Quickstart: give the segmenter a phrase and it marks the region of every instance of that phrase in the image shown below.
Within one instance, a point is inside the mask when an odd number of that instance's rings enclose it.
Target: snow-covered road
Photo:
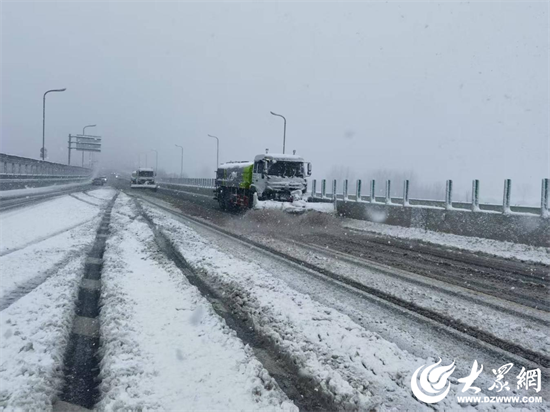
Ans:
[[[413,239],[428,243],[439,245],[444,245],[451,248],[474,252],[481,252],[491,255],[546,264],[550,264],[550,248],[538,247],[497,240],[469,237],[431,231],[415,228],[411,228],[387,225],[368,221],[350,219],[346,219],[345,223],[345,227],[355,230],[370,232],[402,239]]]
[[[97,282],[99,301],[99,346],[94,349],[99,375],[94,411],[128,410],[294,411],[299,409],[427,411],[492,411],[492,403],[456,402],[464,387],[457,379],[467,375],[475,359],[486,367],[476,383],[482,390],[476,396],[493,396],[489,388],[494,379],[491,371],[512,360],[519,371],[526,360],[406,310],[297,263],[301,261],[335,272],[342,280],[349,279],[379,289],[456,320],[464,320],[495,335],[546,354],[549,343],[544,324],[516,318],[482,302],[493,297],[475,296],[452,286],[418,278],[412,287],[405,279],[384,276],[323,253],[307,251],[297,243],[292,248],[278,240],[255,238],[285,255],[278,255],[252,245],[248,236],[239,238],[171,211],[173,207],[157,200],[157,205],[120,193],[110,211],[115,190],[108,188],[72,194],[0,214],[0,410],[57,410],[63,385],[69,379],[63,369],[68,342],[74,335],[75,313],[83,288]],[[449,382],[450,394],[438,403],[427,405],[411,392],[411,376],[418,367],[436,362],[440,356],[446,366],[455,360],[457,368]],[[99,268],[99,280],[81,283],[85,265]],[[99,238],[106,248],[91,261],[86,257]],[[506,395],[546,395],[546,389],[537,394],[515,388]],[[545,403],[520,405],[531,410],[544,410]],[[517,410],[508,404],[498,404],[499,410]],[[285,256],[295,257],[298,261],[285,260]]]
[[[236,410],[297,410],[255,357],[251,349],[242,343],[215,312],[210,304],[186,279],[173,263],[164,257],[154,241],[152,231],[142,217],[138,217],[133,201],[122,194],[115,204],[112,217],[112,235],[108,241],[104,257],[101,298],[102,304],[100,333],[102,337],[101,388],[102,398],[98,406],[100,410],[112,410],[120,407],[133,410],[202,410],[213,411]]]

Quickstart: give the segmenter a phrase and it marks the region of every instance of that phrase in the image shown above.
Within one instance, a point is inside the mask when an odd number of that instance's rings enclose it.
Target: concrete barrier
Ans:
[[[479,204],[479,180],[472,181],[472,203],[452,202],[453,183],[450,179],[446,183],[446,192],[444,201],[409,199],[409,181],[404,181],[402,198],[391,197],[391,182],[386,180],[384,197],[374,197],[376,183],[373,179],[370,183],[370,196],[361,196],[361,180],[357,181],[355,195],[347,195],[347,182],[345,180],[343,194],[335,194],[336,183],[333,183],[333,192],[329,195],[322,189],[320,194],[315,191],[316,184],[314,180],[311,201],[324,201],[337,198],[337,212],[342,216],[392,225],[422,229],[465,236],[486,238],[538,246],[550,247],[550,213],[548,209],[550,201],[550,179],[542,179],[541,207],[511,206],[510,199],[512,184],[510,179],[504,180],[503,205]]]
[[[455,209],[450,210],[441,208],[423,206],[419,207],[390,204],[372,203],[337,200],[337,210],[340,215],[351,218],[399,226],[423,229],[428,230],[465,236],[485,238],[537,246],[550,247],[550,219],[530,214],[487,212],[477,212]]]
[[[84,168],[34,159],[0,153],[0,190],[10,190],[23,188],[48,186],[62,184],[84,182],[91,179],[92,170]]]
[[[0,175],[8,175],[12,176],[16,175],[20,176],[33,175],[44,175],[52,177],[57,176],[88,176],[92,173],[91,169],[51,162],[0,153]]]

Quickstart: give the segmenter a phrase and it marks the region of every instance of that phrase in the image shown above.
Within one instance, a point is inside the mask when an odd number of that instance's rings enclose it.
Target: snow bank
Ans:
[[[331,203],[311,203],[303,201],[297,202],[282,202],[267,200],[269,201],[258,201],[254,207],[254,209],[263,210],[267,209],[276,210],[281,210],[286,212],[295,213],[299,213],[307,211],[314,211],[333,214],[335,213],[334,209],[334,205]]]
[[[532,246],[488,239],[462,236],[431,231],[415,228],[410,228],[386,225],[367,221],[363,221],[351,219],[345,219],[344,226],[352,229],[376,233],[388,236],[399,238],[419,240],[429,243],[475,252],[480,252],[496,256],[534,262],[550,265],[550,248]]]
[[[74,305],[82,272],[85,255],[72,260],[35,289],[0,313],[0,387],[0,410],[21,411],[36,411],[51,410],[52,404],[63,383],[63,357],[70,334],[74,312]]]
[[[100,317],[102,342],[101,385],[102,398],[99,404],[99,410],[129,409],[134,410],[239,410],[243,411],[282,410],[298,410],[281,391],[268,373],[255,358],[251,349],[245,346],[215,313],[209,303],[175,266],[160,253],[154,241],[152,232],[142,218],[137,218],[128,196],[121,194],[114,206],[111,224],[113,235],[107,242],[102,279],[102,309]]]
[[[334,203],[312,203],[302,198],[302,194],[300,190],[292,192],[294,200],[293,202],[283,202],[270,200],[260,201],[257,198],[257,194],[254,194],[254,204],[253,208],[259,210],[280,210],[291,213],[302,213],[306,211],[315,211],[332,214],[336,213]]]

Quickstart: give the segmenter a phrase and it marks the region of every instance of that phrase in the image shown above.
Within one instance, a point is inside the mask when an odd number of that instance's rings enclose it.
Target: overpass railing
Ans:
[[[453,201],[453,180],[447,180],[446,185],[445,198],[441,200],[415,199],[409,197],[410,180],[403,181],[403,197],[394,197],[390,195],[393,181],[388,180],[384,181],[385,196],[376,196],[377,180],[371,180],[366,191],[361,180],[357,180],[354,188],[349,186],[349,181],[345,180],[339,185],[337,180],[330,181],[331,188],[327,189],[327,180],[323,179],[318,182],[315,178],[311,181],[310,194],[314,200],[323,201],[329,201],[340,200],[356,202],[363,202],[394,205],[400,205],[404,207],[432,207],[450,210],[454,209],[467,210],[475,212],[525,213],[538,214],[544,217],[550,217],[549,205],[550,201],[550,179],[542,179],[541,192],[541,207],[510,205],[512,182],[509,178],[504,181],[503,198],[502,204],[480,204],[479,197],[479,191],[480,185],[479,180],[472,180],[472,202],[459,202]],[[157,182],[191,187],[210,188],[215,188],[215,178],[161,178]]]
[[[157,178],[157,183],[165,183],[174,185],[178,185],[195,187],[206,188],[210,188],[215,189],[215,178],[170,178],[166,177],[164,178]]]
[[[348,180],[344,180],[340,187],[337,180],[331,180],[331,191],[327,191],[327,179],[320,180],[320,191],[318,191],[317,180],[311,180],[311,198],[323,201],[334,201],[339,200],[357,202],[364,202],[376,204],[383,204],[406,207],[429,207],[450,210],[457,209],[475,212],[499,212],[504,214],[517,213],[539,214],[543,217],[549,217],[550,179],[544,178],[541,185],[541,200],[540,207],[511,205],[511,200],[512,183],[511,179],[506,179],[504,183],[502,204],[479,204],[479,180],[472,180],[472,202],[453,202],[453,180],[446,180],[445,200],[413,199],[409,197],[409,191],[410,183],[408,179],[403,182],[403,197],[391,197],[392,181],[388,180],[384,181],[385,189],[385,196],[375,196],[377,184],[376,179],[369,182],[368,194],[364,195],[362,180],[357,180],[354,188],[350,188]]]
[[[0,177],[9,177],[13,178],[24,177],[42,178],[47,177],[89,177],[92,171],[90,169],[51,162],[11,155],[0,153]]]

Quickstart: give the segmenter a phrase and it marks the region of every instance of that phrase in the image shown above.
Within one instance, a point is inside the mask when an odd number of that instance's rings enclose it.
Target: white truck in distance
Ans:
[[[155,181],[155,171],[151,168],[140,168],[133,172],[132,171],[131,184],[131,188],[142,188],[151,189],[156,191],[159,188]]]

